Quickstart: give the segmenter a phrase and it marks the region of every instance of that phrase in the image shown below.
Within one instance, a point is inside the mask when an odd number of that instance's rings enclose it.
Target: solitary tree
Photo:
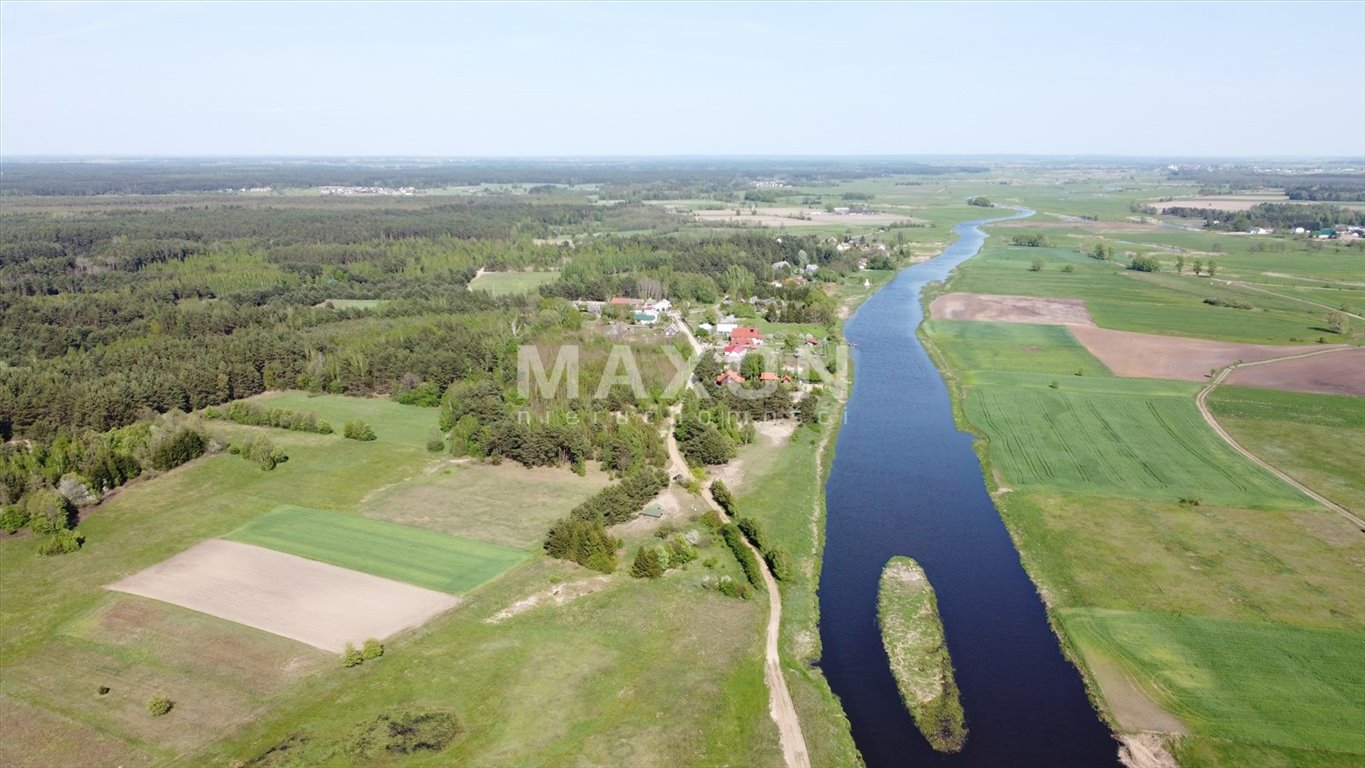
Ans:
[[[1326,315],[1325,321],[1328,329],[1337,334],[1343,334],[1346,330],[1348,326],[1348,319],[1344,312],[1334,310]]]
[[[1180,254],[1181,255],[1177,255],[1175,262],[1177,273],[1183,273],[1184,268],[1186,263],[1184,255]]]
[[[1040,272],[1044,267],[1045,263],[1043,259],[1039,258],[1035,258],[1031,263],[1029,270],[1035,272]]]
[[[1196,276],[1201,275],[1203,271],[1203,264],[1198,258],[1193,261],[1192,269]]]
[[[1210,278],[1214,277],[1216,273],[1217,267],[1216,263],[1214,261],[1210,260],[1207,265],[1207,273]]]

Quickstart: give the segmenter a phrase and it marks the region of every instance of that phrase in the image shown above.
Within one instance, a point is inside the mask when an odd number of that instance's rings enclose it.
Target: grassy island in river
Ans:
[[[967,735],[965,720],[933,588],[918,563],[909,557],[893,557],[884,569],[880,581],[878,604],[878,618],[884,644],[902,699],[917,725],[934,749],[941,752],[958,752],[963,748]]]

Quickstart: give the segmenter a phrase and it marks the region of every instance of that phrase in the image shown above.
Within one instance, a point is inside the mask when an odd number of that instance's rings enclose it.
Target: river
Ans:
[[[819,595],[823,649],[821,666],[851,721],[853,737],[868,766],[969,766],[987,768],[1091,768],[1117,765],[1117,743],[1089,703],[1078,671],[1063,656],[1040,599],[987,492],[969,434],[957,431],[945,382],[914,333],[922,317],[920,294],[925,283],[945,279],[954,267],[977,253],[986,237],[975,220],[954,227],[960,238],[935,259],[907,268],[860,307],[844,328],[852,345],[855,379],[827,485],[827,533]],[[876,619],[878,578],[886,561],[897,554],[919,560],[935,589],[970,731],[964,751],[944,756],[931,750],[901,703],[883,650]]]

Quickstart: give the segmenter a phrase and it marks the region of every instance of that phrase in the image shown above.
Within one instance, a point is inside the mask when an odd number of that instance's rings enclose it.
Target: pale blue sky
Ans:
[[[1274,4],[601,4],[195,4],[29,3],[0,1],[0,153],[7,155],[434,155],[445,156],[779,154],[1033,154],[1365,156],[1365,2]]]

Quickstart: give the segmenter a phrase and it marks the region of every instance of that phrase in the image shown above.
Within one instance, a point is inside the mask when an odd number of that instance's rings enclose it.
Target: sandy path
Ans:
[[[108,586],[107,588],[166,602],[289,638],[331,652],[341,652],[347,642],[358,644],[369,638],[381,639],[420,625],[461,603],[459,597],[247,544],[215,539],[202,542],[177,555]]]
[[[797,712],[781,670],[780,655],[778,647],[782,609],[779,588],[760,552],[746,538],[746,544],[757,558],[768,595],[770,613],[766,631],[764,676],[770,695],[770,714],[777,726],[785,764],[789,768],[810,768],[809,754]],[[674,473],[691,474],[677,446],[670,420],[666,442]],[[727,514],[715,501],[707,485],[703,485],[702,496],[709,506],[717,511],[725,522],[731,522]],[[699,346],[683,324],[684,329],[695,348]],[[680,405],[675,407],[672,418],[676,419]]]
[[[1359,530],[1365,533],[1365,521],[1338,504],[1324,497],[1257,456],[1236,442],[1226,430],[1217,422],[1206,403],[1208,395],[1234,371],[1240,368],[1337,352],[1342,349],[1328,349],[1249,363],[1234,363],[1221,370],[1211,382],[1199,392],[1196,398],[1196,405],[1201,415],[1213,430],[1231,447],[1239,453],[1329,509],[1338,513],[1356,525]]]

